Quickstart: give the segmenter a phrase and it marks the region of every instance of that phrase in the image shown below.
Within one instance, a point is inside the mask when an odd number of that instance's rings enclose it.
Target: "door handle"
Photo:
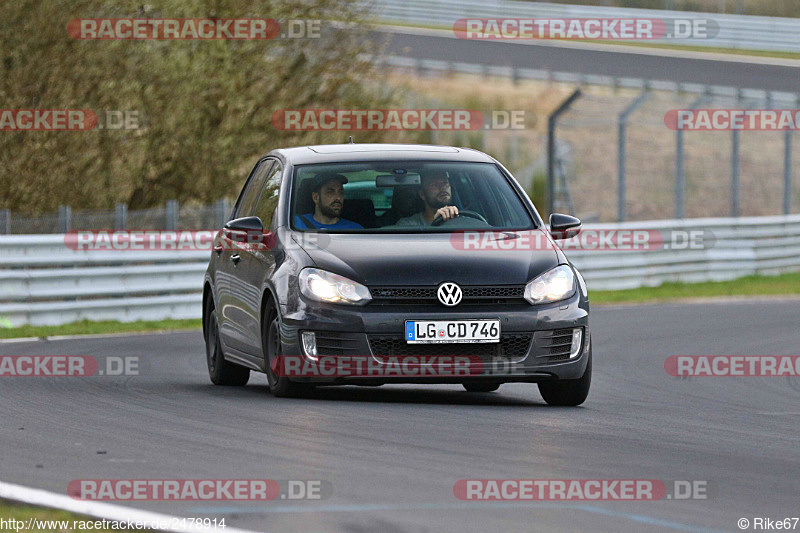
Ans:
[[[240,260],[241,259],[240,254],[234,254],[230,256],[230,260],[235,264],[239,264],[238,263]]]

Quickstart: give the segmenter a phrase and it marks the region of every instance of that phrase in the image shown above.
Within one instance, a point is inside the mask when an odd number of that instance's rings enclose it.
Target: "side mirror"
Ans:
[[[250,216],[234,219],[229,221],[225,224],[223,232],[226,239],[241,244],[246,248],[251,248],[255,250],[269,250],[275,247],[276,241],[276,236],[272,231],[264,232],[263,228],[263,224],[260,218],[255,216]]]
[[[568,239],[577,236],[581,230],[581,222],[578,218],[568,215],[556,213],[551,214],[549,219],[550,225],[550,235],[557,240]]]
[[[260,218],[255,216],[250,216],[248,217],[244,217],[231,220],[226,223],[224,227],[226,230],[247,232],[252,231],[259,232],[263,232],[263,224]]]

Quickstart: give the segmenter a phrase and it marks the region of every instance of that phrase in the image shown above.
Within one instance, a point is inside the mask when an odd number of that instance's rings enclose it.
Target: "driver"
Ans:
[[[441,216],[445,222],[458,216],[458,207],[449,204],[452,198],[450,182],[446,171],[440,170],[432,170],[421,175],[421,185],[418,193],[420,198],[424,201],[424,210],[413,215],[400,219],[396,222],[396,226],[429,226],[437,216]]]

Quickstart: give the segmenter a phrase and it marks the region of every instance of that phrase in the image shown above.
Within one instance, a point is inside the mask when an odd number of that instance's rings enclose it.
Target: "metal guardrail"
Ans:
[[[202,282],[210,251],[161,251],[157,252],[127,251],[75,251],[64,246],[64,235],[31,235],[27,236],[0,236],[0,327],[62,324],[84,319],[124,321],[199,318],[201,314]],[[699,219],[633,222],[613,224],[586,224],[586,230],[636,229],[661,231],[665,235],[696,230],[713,233],[713,245],[698,249],[659,249],[647,251],[567,250],[568,256],[583,273],[590,290],[619,289],[658,285],[666,281],[692,282],[731,279],[754,274],[772,274],[800,270],[800,215],[728,219]]]
[[[406,0],[399,2],[392,0],[374,0],[373,17],[382,22],[398,23],[440,27],[452,27],[457,20],[464,18],[645,18],[672,19],[711,19],[719,25],[719,33],[711,39],[669,39],[670,44],[754,50],[800,52],[800,19],[677,11],[568,5],[510,0]]]
[[[800,214],[790,216],[670,220],[585,225],[587,229],[599,227],[606,231],[616,229],[658,230],[665,236],[675,232],[683,234],[692,231],[701,231],[714,236],[707,246],[696,249],[672,249],[662,248],[646,251],[566,250],[567,255],[584,276],[590,290],[608,290],[656,286],[668,281],[683,282],[720,281],[734,279],[749,275],[771,275],[800,270]]]
[[[108,251],[75,251],[65,246],[65,235],[24,235],[0,236],[0,327],[25,325],[56,325],[82,320],[115,320],[124,321],[200,318],[202,298],[202,279],[210,255],[210,251],[146,251],[130,250]]]

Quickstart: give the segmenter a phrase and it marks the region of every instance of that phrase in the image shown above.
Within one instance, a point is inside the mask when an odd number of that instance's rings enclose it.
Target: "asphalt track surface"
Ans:
[[[443,531],[738,531],[737,519],[759,517],[783,518],[800,516],[800,384],[790,378],[676,378],[665,374],[664,359],[671,355],[798,355],[800,300],[606,307],[593,309],[594,381],[588,401],[580,408],[551,408],[544,404],[535,385],[505,384],[497,393],[469,394],[457,386],[392,385],[379,388],[324,388],[303,399],[276,399],[267,392],[264,375],[257,375],[246,388],[218,388],[208,382],[200,332],[0,344],[1,355],[47,355],[138,356],[145,362],[140,377],[1,377],[0,480],[64,494],[71,479],[267,479],[326,480],[333,488],[330,498],[319,501],[223,502],[117,502],[149,510],[187,516],[225,517],[228,525],[259,531],[366,531],[410,532]],[[471,478],[705,480],[709,486],[708,500],[630,502],[464,502],[453,497],[454,482]]]
[[[486,65],[537,69],[618,77],[626,77],[686,83],[693,83],[797,93],[800,89],[800,61],[763,59],[732,55],[726,56],[715,54],[709,58],[699,58],[697,54],[664,50],[651,52],[628,46],[585,45],[581,43],[523,42],[505,42],[456,39],[451,32],[442,31],[385,29],[372,33],[372,38],[386,45],[385,54],[395,56]]]

